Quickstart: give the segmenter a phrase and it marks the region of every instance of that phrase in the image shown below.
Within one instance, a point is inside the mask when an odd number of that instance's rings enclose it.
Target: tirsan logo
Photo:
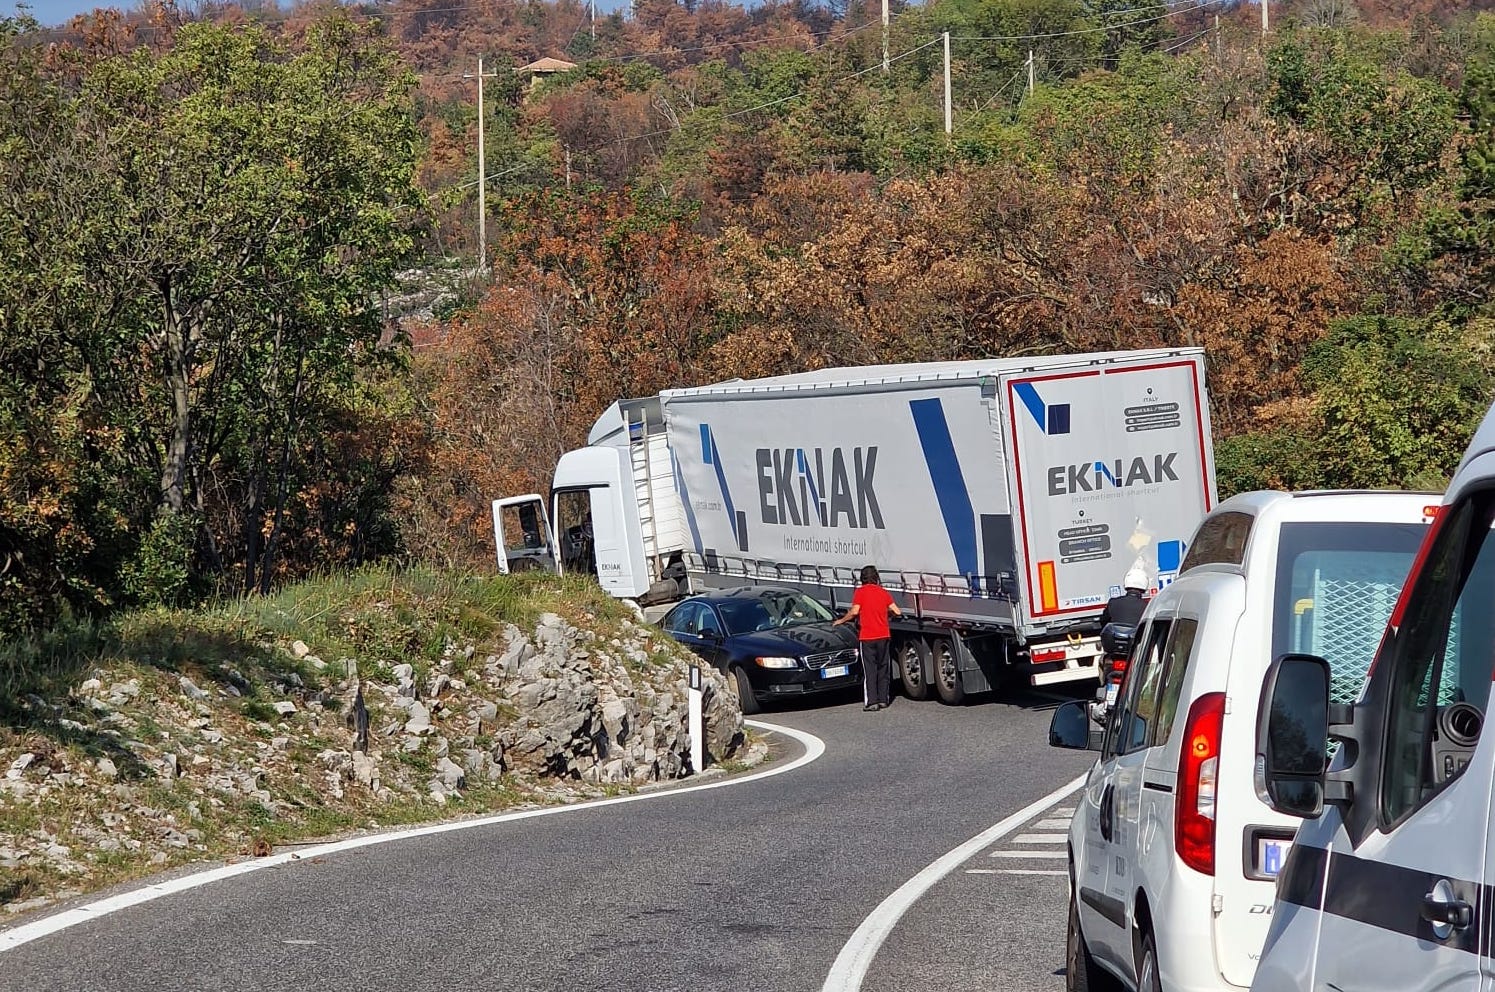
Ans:
[[[1150,462],[1145,456],[1134,457],[1128,464],[1119,458],[1110,463],[1099,460],[1076,465],[1053,466],[1048,469],[1048,490],[1050,496],[1099,491],[1107,487],[1124,488],[1141,485],[1150,485],[1166,481],[1180,481],[1172,465],[1178,452],[1172,452],[1165,455],[1155,455]]]
[[[755,452],[762,523],[775,525],[868,528],[885,529],[876,494],[874,479],[878,447],[842,449],[759,448]]]

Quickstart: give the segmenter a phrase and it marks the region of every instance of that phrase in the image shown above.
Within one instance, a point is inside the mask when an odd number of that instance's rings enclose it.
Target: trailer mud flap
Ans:
[[[956,631],[951,629],[950,636],[955,651],[957,671],[960,677],[963,690],[967,694],[991,691],[1001,683],[1000,659],[992,657],[993,652],[978,649],[973,651],[971,644]]]

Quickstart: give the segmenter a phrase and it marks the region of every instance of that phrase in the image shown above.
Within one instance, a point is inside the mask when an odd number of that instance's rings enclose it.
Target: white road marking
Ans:
[[[1067,832],[1071,822],[1071,817],[1056,817],[1042,820],[1032,825],[1032,829],[1045,830],[1058,830]]]
[[[805,753],[789,763],[752,774],[690,786],[658,790],[562,806],[546,807],[352,838],[289,852],[227,865],[141,887],[48,916],[31,923],[0,932],[0,954],[33,941],[135,905],[238,876],[295,863],[307,863],[322,856],[414,838],[584,810],[675,796],[750,783],[795,770],[820,758],[826,749],[822,739],[801,730],[749,719],[747,725],[787,736],[803,745]]]
[[[1056,817],[1062,817],[1066,819],[1072,818],[1075,812],[1075,807],[1056,807],[1048,812]]]
[[[1067,851],[1057,851],[1049,849],[1042,850],[1003,850],[991,852],[990,857],[1010,859],[1063,859],[1068,857]]]
[[[288,945],[307,946],[313,946],[319,943],[315,940],[303,939],[286,939],[281,942]]]
[[[1062,844],[1067,842],[1069,836],[1064,833],[1026,833],[1017,835],[1012,842],[1016,844],[1034,843],[1039,844]]]
[[[1042,876],[1068,876],[1068,870],[1038,869],[967,869],[966,874],[994,875],[998,874],[1007,875]]]
[[[863,980],[876,954],[905,912],[934,885],[982,850],[1065,798],[1081,787],[1086,777],[1081,775],[948,852],[915,875],[882,901],[862,923],[843,947],[833,964],[821,992],[859,992]]]

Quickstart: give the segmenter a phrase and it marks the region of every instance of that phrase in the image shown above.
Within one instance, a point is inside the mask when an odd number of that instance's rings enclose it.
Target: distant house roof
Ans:
[[[517,69],[518,72],[547,73],[565,72],[577,67],[576,63],[550,57],[544,57]]]

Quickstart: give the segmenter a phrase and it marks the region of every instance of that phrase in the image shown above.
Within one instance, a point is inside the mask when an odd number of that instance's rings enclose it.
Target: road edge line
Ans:
[[[580,803],[524,810],[355,837],[257,859],[226,865],[155,883],[147,883],[138,888],[74,907],[10,929],[0,931],[0,955],[36,940],[140,904],[249,873],[302,862],[329,855],[387,843],[575,811],[676,796],[754,782],[792,771],[818,760],[825,752],[825,743],[817,736],[797,729],[756,720],[744,720],[746,725],[792,738],[804,748],[804,753],[787,763],[749,774],[694,785],[660,789]]]
[[[1087,772],[1016,812],[940,857],[907,881],[882,901],[863,921],[840,951],[822,987],[822,992],[860,992],[862,982],[880,948],[906,911],[933,886],[980,851],[1075,792],[1084,784]]]

